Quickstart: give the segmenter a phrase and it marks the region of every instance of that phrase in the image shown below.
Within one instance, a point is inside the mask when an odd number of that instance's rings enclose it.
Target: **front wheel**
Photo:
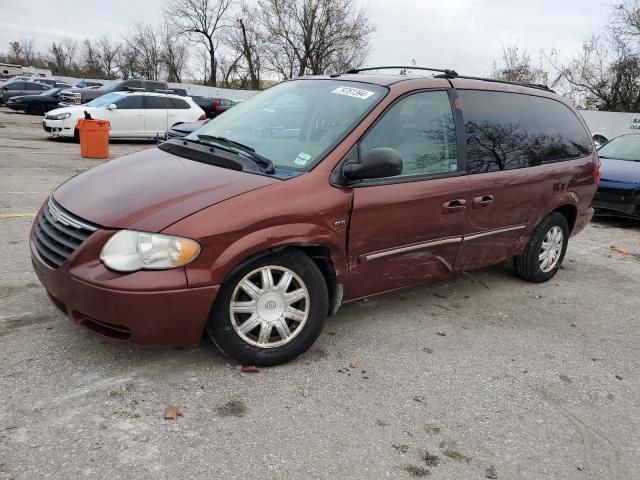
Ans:
[[[30,105],[29,104],[28,112],[33,115],[37,115],[40,116],[44,115],[45,111],[45,107],[42,103],[36,102],[35,102]]]
[[[222,285],[207,325],[207,333],[219,349],[244,365],[270,366],[288,362],[308,350],[321,333],[328,311],[328,293],[324,278],[318,267],[308,256],[297,250],[293,249],[263,257],[239,269]]]
[[[547,281],[555,275],[560,267],[567,249],[569,234],[569,228],[566,217],[558,212],[554,212],[545,218],[536,229],[522,254],[514,258],[514,267],[517,274],[522,278],[529,281],[538,283]]]

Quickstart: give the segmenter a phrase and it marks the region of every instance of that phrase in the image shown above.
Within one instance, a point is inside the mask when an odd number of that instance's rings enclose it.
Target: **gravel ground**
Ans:
[[[244,374],[206,340],[196,349],[139,348],[106,342],[71,323],[49,303],[31,268],[26,241],[32,217],[8,215],[34,213],[55,186],[98,162],[81,158],[75,143],[47,140],[39,119],[0,108],[0,445],[0,479],[78,478],[361,479],[426,477],[437,479],[632,479],[640,476],[640,323],[640,223],[597,220],[571,241],[564,267],[552,281],[538,286],[518,280],[506,264],[454,279],[347,306],[328,321],[327,328],[309,353],[287,365]],[[111,144],[112,157],[154,146],[147,143]],[[175,405],[183,415],[164,419],[165,407]]]

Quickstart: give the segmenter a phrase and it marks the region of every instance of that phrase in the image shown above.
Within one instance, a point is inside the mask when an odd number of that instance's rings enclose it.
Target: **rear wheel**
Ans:
[[[33,102],[35,103],[30,104],[28,108],[28,112],[33,115],[43,115],[45,112],[45,108],[43,104],[38,102]]]
[[[288,362],[306,351],[315,341],[321,332],[328,312],[328,292],[322,273],[310,258],[301,252],[291,249],[284,252],[263,257],[241,268],[222,285],[207,325],[207,333],[215,344],[226,354],[243,364],[269,366]]]
[[[558,212],[554,212],[545,218],[536,229],[523,253],[514,258],[514,267],[517,274],[522,278],[532,282],[544,282],[550,279],[556,274],[562,263],[568,243],[569,233],[569,227],[566,217]]]

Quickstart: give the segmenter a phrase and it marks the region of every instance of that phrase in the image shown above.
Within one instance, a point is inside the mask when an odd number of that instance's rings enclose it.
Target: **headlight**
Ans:
[[[58,114],[50,115],[47,117],[48,119],[57,120],[62,120],[67,119],[71,117],[71,113],[67,112],[66,113],[62,113]]]
[[[187,264],[196,258],[199,254],[201,249],[199,243],[190,239],[160,234],[122,230],[111,237],[101,251],[100,260],[108,267],[114,270],[124,272],[131,272],[146,269],[156,270],[176,268]]]

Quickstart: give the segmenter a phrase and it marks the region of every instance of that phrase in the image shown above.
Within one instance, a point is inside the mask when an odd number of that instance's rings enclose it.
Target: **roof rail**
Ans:
[[[454,78],[476,80],[496,83],[513,85],[539,89],[556,93],[545,84],[532,83],[511,81],[499,79],[495,79],[483,77],[458,75]],[[451,77],[435,76],[441,78],[449,78]]]
[[[455,70],[449,69],[440,69],[427,67],[411,66],[381,66],[377,67],[354,68],[347,71],[346,74],[356,74],[361,72],[378,70],[391,69],[424,70],[427,71],[438,72],[441,74],[433,76],[436,78],[442,78],[451,79],[455,78],[475,80],[506,84],[521,86],[539,89],[552,92],[555,92],[544,84],[520,82],[473,76],[459,75]],[[331,76],[338,76],[341,74],[335,74]]]
[[[423,70],[443,73],[447,78],[453,78],[458,76],[457,72],[453,70],[447,69],[439,69],[427,67],[411,66],[382,66],[378,67],[373,67],[357,68],[351,69],[344,73],[351,74],[356,74],[361,72],[368,71],[387,69],[400,69]]]

